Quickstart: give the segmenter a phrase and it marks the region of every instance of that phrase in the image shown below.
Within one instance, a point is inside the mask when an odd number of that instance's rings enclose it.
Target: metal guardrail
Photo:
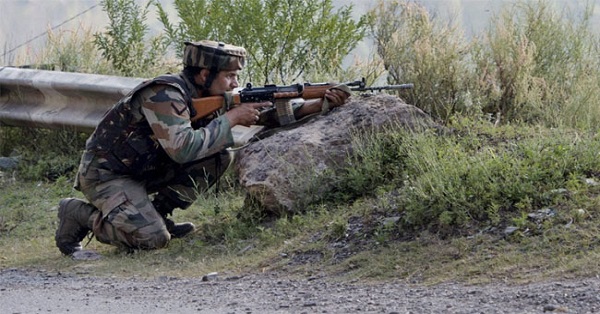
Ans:
[[[103,75],[41,70],[24,69],[9,67],[0,67],[0,125],[21,126],[43,128],[68,128],[83,131],[92,131],[101,119],[107,109],[145,79]]]

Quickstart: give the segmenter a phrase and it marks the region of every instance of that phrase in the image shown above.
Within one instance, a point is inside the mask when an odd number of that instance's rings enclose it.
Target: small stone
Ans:
[[[510,235],[512,234],[520,228],[517,228],[519,227],[509,226],[504,230],[504,234],[506,235]]]
[[[92,250],[81,250],[74,252],[72,255],[72,259],[76,260],[87,261],[94,260],[98,260],[102,258],[102,255],[101,255],[96,252]]]
[[[217,280],[218,273],[216,272],[212,272],[208,274],[207,274],[202,277],[202,281],[213,281]]]
[[[553,305],[547,305],[543,307],[543,312],[560,312],[562,313],[567,312],[567,308],[557,306]]]
[[[19,161],[19,158],[17,157],[0,157],[0,170],[11,170],[15,169],[18,165]]]

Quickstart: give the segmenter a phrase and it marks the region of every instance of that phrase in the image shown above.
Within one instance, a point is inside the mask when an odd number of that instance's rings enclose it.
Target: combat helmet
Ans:
[[[242,47],[209,40],[203,40],[196,42],[184,42],[185,45],[183,57],[183,63],[184,67],[191,67],[207,69],[210,71],[209,75],[202,88],[209,89],[213,81],[216,77],[219,71],[241,70],[245,66],[246,50]]]
[[[203,40],[196,42],[184,42],[185,45],[183,57],[183,64],[185,67],[189,66],[209,69],[212,72],[216,72],[226,70],[240,70],[245,66],[246,50],[242,47],[209,40]]]

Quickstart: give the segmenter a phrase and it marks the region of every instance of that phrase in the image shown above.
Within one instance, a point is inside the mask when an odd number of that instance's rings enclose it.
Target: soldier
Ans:
[[[59,223],[55,238],[57,247],[66,256],[82,249],[80,243],[91,230],[98,241],[127,249],[155,249],[165,247],[172,238],[182,237],[194,231],[195,227],[192,223],[174,223],[169,217],[175,208],[186,209],[196,200],[198,195],[212,186],[227,168],[231,160],[228,149],[233,143],[231,128],[236,125],[250,126],[258,122],[260,108],[271,103],[246,103],[221,111],[192,123],[191,118],[195,113],[191,99],[225,94],[238,87],[238,75],[245,64],[246,52],[244,48],[212,41],[205,40],[197,42],[186,42],[183,57],[184,70],[176,75],[163,75],[143,83],[136,87],[108,111],[87,141],[76,178],[74,187],[82,192],[89,202],[69,197],[60,201],[58,213]],[[315,99],[304,103],[293,111],[297,118],[321,111],[324,99]],[[349,95],[333,88],[324,93],[330,107],[342,105]]]

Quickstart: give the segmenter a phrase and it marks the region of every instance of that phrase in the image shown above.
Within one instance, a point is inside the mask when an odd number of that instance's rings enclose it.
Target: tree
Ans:
[[[148,31],[148,27],[145,23],[150,1],[146,6],[142,8],[137,5],[134,0],[104,0],[102,3],[103,9],[108,15],[109,21],[109,25],[106,32],[94,34],[94,42],[102,53],[103,57],[107,59],[122,75],[129,76],[139,76],[148,73],[150,69],[157,65],[166,53],[168,45],[164,43],[161,36],[156,36],[147,41],[146,36]]]
[[[174,0],[180,22],[176,25],[171,23],[166,12],[161,5],[157,3],[160,19],[171,44],[181,52],[183,42],[207,39],[225,42],[245,47],[249,53],[247,69],[243,72],[247,81],[282,84],[286,84],[302,78],[304,74],[313,71],[332,73],[340,69],[343,59],[365,35],[366,20],[364,16],[355,21],[351,18],[352,6],[345,6],[335,11],[331,0]]]

